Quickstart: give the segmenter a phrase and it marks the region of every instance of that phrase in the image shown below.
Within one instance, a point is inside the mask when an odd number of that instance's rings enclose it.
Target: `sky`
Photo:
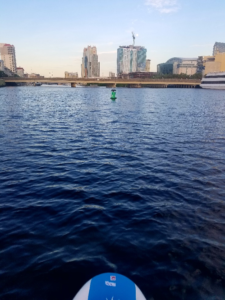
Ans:
[[[225,42],[225,0],[88,0],[12,0],[10,1],[1,1],[0,12],[0,43],[14,44],[16,51],[17,67],[22,66],[27,73],[35,72],[45,76],[64,77],[64,71],[81,73],[81,61],[84,47],[89,45],[97,47],[101,69],[101,76],[108,76],[109,72],[116,72],[117,47],[132,44],[132,30],[136,35],[136,44],[147,48],[147,58],[151,60],[151,71],[157,71],[157,64],[162,63],[173,57],[195,57],[203,55],[212,55],[214,42]]]

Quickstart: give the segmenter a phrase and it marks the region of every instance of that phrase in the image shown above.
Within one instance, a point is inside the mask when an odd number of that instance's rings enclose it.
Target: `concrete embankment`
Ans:
[[[0,78],[0,87],[4,87],[6,85],[4,80],[1,80]]]

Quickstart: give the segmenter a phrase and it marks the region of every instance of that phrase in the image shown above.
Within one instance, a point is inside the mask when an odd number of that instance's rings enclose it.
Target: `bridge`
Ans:
[[[76,87],[76,85],[81,85],[88,86],[93,85],[110,87],[110,88],[122,86],[139,88],[143,87],[168,88],[172,87],[177,88],[196,88],[200,86],[201,80],[195,79],[145,79],[139,78],[135,79],[129,79],[107,78],[37,78],[7,77],[3,78],[4,82],[5,80],[6,85],[10,85],[14,84],[15,85],[19,83],[26,83],[31,84],[37,82],[48,84],[71,84],[71,87]]]

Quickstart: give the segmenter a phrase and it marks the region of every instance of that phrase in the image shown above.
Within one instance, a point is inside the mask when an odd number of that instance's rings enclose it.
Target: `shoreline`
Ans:
[[[0,79],[0,88],[3,87],[7,86],[6,85],[4,80]]]

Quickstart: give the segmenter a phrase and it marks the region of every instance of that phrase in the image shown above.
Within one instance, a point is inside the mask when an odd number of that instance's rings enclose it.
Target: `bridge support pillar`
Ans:
[[[76,88],[76,83],[71,83],[71,87],[74,88]]]

